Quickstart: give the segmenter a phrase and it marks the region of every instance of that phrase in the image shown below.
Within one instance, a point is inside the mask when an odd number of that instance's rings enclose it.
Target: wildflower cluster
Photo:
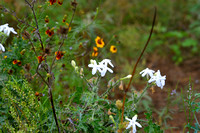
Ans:
[[[94,57],[98,56],[99,52],[98,48],[103,48],[105,46],[105,42],[104,42],[103,38],[102,38],[98,36],[95,38],[96,47],[95,45],[93,48],[92,57]],[[115,45],[111,45],[109,51],[110,49],[110,52],[114,54],[115,53],[117,53],[117,47]],[[107,45],[109,45],[109,44],[112,40],[114,38],[112,38]]]
[[[150,78],[148,82],[149,83],[154,83],[159,87],[162,89],[164,87],[166,78],[166,74],[165,76],[161,76],[160,70],[158,70],[155,74],[155,71],[148,68],[145,69],[139,73],[142,74],[142,77],[147,76],[148,79],[150,75]]]
[[[111,60],[107,59],[102,60],[98,65],[97,62],[94,60],[90,60],[90,63],[92,63],[87,66],[92,68],[92,73],[93,75],[96,74],[97,70],[98,71],[100,72],[102,77],[104,77],[107,71],[110,71],[108,72],[113,73],[113,70],[108,67],[109,64],[111,67],[114,67],[112,63],[111,64]]]

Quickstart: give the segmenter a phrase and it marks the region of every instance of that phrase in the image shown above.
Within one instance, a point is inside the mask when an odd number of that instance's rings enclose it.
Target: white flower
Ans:
[[[161,76],[160,71],[159,69],[151,78],[148,82],[151,83],[151,82],[155,82],[157,86],[161,88],[162,89],[165,84],[166,76],[165,74],[165,76]]]
[[[140,76],[144,77],[146,74],[148,77],[148,74],[151,78],[153,75],[153,74],[155,71],[148,68],[145,69],[139,73],[143,75]]]
[[[137,117],[137,115],[136,115],[131,119],[130,119],[126,117],[126,121],[127,119],[129,121],[129,125],[125,128],[128,129],[132,126],[133,133],[136,133],[136,125],[141,128],[142,127],[137,121],[136,123]]]
[[[113,67],[114,67],[112,63],[111,64],[111,60],[107,59],[102,60],[104,61],[99,62],[99,64],[96,64],[98,63],[94,60],[90,60],[90,63],[92,63],[87,66],[93,68],[92,71],[93,76],[97,71],[98,70],[101,74],[101,75],[103,78],[108,70],[110,73],[114,73],[112,72],[114,71],[107,66],[108,64]]]
[[[111,67],[115,67],[114,66],[111,62],[111,60],[107,59],[102,60],[99,64],[99,65],[103,66],[103,72],[102,70],[101,75],[103,78],[108,70],[110,73],[113,73],[113,69],[112,71],[109,67],[108,69],[108,63]]]
[[[4,32],[7,36],[9,36],[11,31],[13,33],[16,34],[18,33],[11,27],[8,27],[8,24],[3,24],[5,25],[1,25],[0,28],[0,32]]]
[[[4,53],[5,51],[5,50],[4,46],[0,43],[0,51],[1,49]]]
[[[92,71],[93,76],[97,71],[98,70],[101,74],[103,67],[104,66],[98,65],[97,66],[97,62],[94,60],[90,60],[90,63],[92,63],[87,66],[93,68]]]

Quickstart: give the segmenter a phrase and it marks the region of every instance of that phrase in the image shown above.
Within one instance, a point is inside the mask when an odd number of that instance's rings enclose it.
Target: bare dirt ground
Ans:
[[[179,65],[175,65],[171,58],[156,56],[158,55],[154,54],[147,59],[147,67],[148,67],[154,70],[160,70],[162,75],[166,75],[167,76],[166,85],[163,90],[156,88],[156,91],[152,94],[149,90],[149,93],[153,101],[153,105],[155,109],[160,110],[158,109],[162,109],[167,106],[170,101],[167,101],[168,94],[167,92],[177,87],[177,95],[173,96],[176,98],[180,97],[181,89],[181,88],[186,92],[187,86],[188,88],[190,77],[192,83],[194,87],[194,91],[196,92],[200,92],[200,58],[198,57],[190,59],[189,59],[185,61]],[[183,105],[181,102],[176,104],[171,103],[169,113],[172,119],[167,119],[167,123],[168,127],[174,127],[174,128],[166,130],[165,132],[169,133],[173,132],[174,133],[186,132],[187,129],[184,130],[184,126],[186,123],[186,119],[185,114],[183,110]],[[159,121],[159,118],[157,114],[153,114],[158,117],[156,117],[156,121]],[[199,121],[200,119],[200,114],[196,114],[198,118]],[[177,85],[178,82],[178,87]]]

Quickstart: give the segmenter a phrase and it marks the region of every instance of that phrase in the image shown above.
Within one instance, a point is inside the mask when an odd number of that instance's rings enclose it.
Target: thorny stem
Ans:
[[[36,16],[34,8],[34,1],[32,5],[30,4],[32,3],[30,3],[26,0],[25,1],[29,6],[31,9],[33,13],[36,25],[37,28],[36,31],[38,35],[39,40],[43,51],[44,49],[44,48],[43,44],[39,30],[39,28]]]
[[[139,57],[140,58],[138,58],[136,63],[134,67],[132,72],[132,76],[129,82],[128,86],[125,90],[123,100],[122,112],[121,119],[121,123],[119,124],[122,124],[123,123],[124,111],[125,102],[127,93],[130,87],[131,82],[133,78],[138,64],[143,54],[146,49],[146,48],[148,45],[151,38],[152,32],[153,34],[153,30],[155,23],[157,10],[155,6],[154,18],[153,19],[152,27],[150,32],[149,37]]]
[[[64,43],[65,39],[66,39],[67,39],[69,31],[70,26],[71,28],[72,21],[73,21],[76,9],[76,6],[73,11],[72,17],[68,26],[67,35],[66,33],[66,38],[64,36],[62,42],[59,47],[57,51],[59,51],[60,51],[60,50]],[[53,65],[55,62],[56,57],[58,53],[58,52],[57,53],[54,57],[51,65],[50,70],[52,70]]]

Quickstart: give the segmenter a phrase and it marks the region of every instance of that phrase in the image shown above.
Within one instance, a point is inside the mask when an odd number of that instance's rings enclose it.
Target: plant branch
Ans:
[[[40,62],[37,67],[36,72],[41,78],[45,84],[49,87],[49,85],[43,77],[39,72],[38,69],[39,71]]]
[[[61,133],[58,122],[55,109],[53,99],[52,93],[52,89],[53,88],[49,87],[49,91],[48,92],[49,96],[49,100],[50,100],[53,112],[54,118],[56,123],[57,129],[58,127],[58,132]]]
[[[72,17],[68,26],[68,29],[66,35],[66,39],[67,39],[69,31],[70,26],[71,28],[72,21],[73,21],[76,9],[76,6],[73,11]],[[58,52],[57,53],[54,57],[51,65],[50,70],[52,70],[53,65],[55,62],[56,57],[58,53]],[[63,46],[65,40],[64,36],[62,42],[60,45],[57,51],[58,51],[60,51],[62,46]]]
[[[16,13],[13,11],[8,10],[8,9],[1,5],[0,6],[3,7],[4,12],[6,12],[15,17],[17,20],[18,21],[21,23],[25,24],[25,25],[30,27],[35,28],[35,27],[27,23],[23,20],[21,20],[21,19],[17,17]]]
[[[146,49],[146,48],[148,45],[151,38],[151,36],[153,32],[153,30],[155,23],[157,10],[155,6],[155,9],[153,21],[151,29],[148,40],[147,41],[138,59],[137,60],[137,61],[134,67],[132,72],[132,76],[129,82],[128,86],[125,90],[123,100],[122,112],[121,119],[121,125],[123,123],[124,111],[124,109],[126,97],[127,94],[126,93],[128,92],[133,78],[138,64],[143,54]]]
[[[39,40],[43,51],[44,49],[44,48],[43,44],[39,30],[38,22],[36,16],[34,8],[34,3],[33,1],[31,6],[31,3],[28,2],[28,0],[25,0],[25,1],[31,9],[33,13],[36,25],[37,28],[35,32],[37,33],[38,37]]]
[[[33,44],[33,43],[29,37],[29,42],[31,43],[33,50],[36,56],[36,59],[38,57],[37,53]]]

